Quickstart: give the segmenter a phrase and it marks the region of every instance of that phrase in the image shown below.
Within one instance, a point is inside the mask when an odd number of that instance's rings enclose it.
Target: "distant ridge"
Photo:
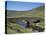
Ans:
[[[44,9],[44,5],[42,6],[37,7],[39,8],[33,8],[36,9]],[[25,10],[24,12],[27,11],[32,11],[34,9],[30,10]],[[9,11],[18,11],[16,10],[6,10]],[[24,11],[21,11],[19,12],[23,12]]]

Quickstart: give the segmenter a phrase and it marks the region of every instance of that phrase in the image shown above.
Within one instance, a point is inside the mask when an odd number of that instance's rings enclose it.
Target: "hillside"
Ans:
[[[43,18],[41,17],[44,17],[44,6],[41,6],[32,10],[32,14],[35,18],[35,16]]]
[[[24,16],[22,17],[28,16],[39,17],[43,17],[44,15],[43,16],[44,12],[44,6],[40,6],[40,7],[27,11],[19,11],[7,10],[7,17],[21,17]]]

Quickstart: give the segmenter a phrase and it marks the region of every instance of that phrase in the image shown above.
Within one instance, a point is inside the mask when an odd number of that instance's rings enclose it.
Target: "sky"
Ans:
[[[30,2],[26,2],[14,1],[7,1],[7,10],[11,10],[22,11],[31,10],[38,7],[43,5],[43,3],[38,3]]]

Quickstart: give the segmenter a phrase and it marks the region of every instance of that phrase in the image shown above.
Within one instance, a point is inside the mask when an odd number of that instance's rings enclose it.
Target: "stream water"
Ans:
[[[26,28],[27,24],[26,25],[27,22],[25,20],[17,19],[16,22],[18,24],[23,28]]]

